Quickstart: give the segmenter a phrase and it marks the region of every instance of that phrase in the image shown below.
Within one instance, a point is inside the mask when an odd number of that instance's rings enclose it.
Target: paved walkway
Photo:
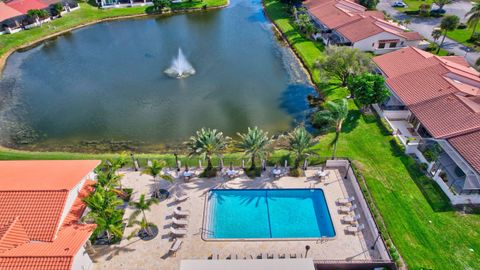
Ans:
[[[398,11],[390,5],[396,0],[381,0],[377,6],[377,10],[384,10],[394,18],[398,20],[404,20],[410,18],[412,23],[407,26],[413,30],[418,32],[427,39],[433,42],[431,35],[434,28],[440,24],[441,18],[431,18],[415,17],[409,16],[404,13]],[[455,53],[455,55],[464,56],[469,63],[473,65],[480,56],[480,52],[475,52],[463,45],[446,37],[443,47],[447,51]],[[458,1],[453,4],[447,5],[444,7],[448,14],[455,15],[461,18],[462,23],[466,21],[465,14],[471,9],[472,5],[469,1]]]

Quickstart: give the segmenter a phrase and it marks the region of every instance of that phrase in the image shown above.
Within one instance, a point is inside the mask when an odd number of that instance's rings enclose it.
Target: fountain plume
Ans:
[[[170,76],[176,78],[185,78],[191,75],[195,74],[195,70],[185,57],[181,49],[182,48],[179,48],[177,57],[173,58],[171,65],[168,69],[165,70],[165,73]]]

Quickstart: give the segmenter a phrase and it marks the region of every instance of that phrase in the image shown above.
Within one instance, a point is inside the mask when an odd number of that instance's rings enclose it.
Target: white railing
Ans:
[[[410,111],[406,110],[383,110],[383,113],[384,117],[385,117],[392,120],[408,120],[411,114]]]

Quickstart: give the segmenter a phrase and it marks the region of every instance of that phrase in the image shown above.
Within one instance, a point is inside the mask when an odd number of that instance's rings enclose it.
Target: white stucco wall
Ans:
[[[88,270],[92,269],[93,263],[92,265],[92,261],[89,256],[86,252],[84,247],[83,245],[74,257],[74,261],[73,261],[71,270]]]
[[[383,32],[369,37],[365,39],[358,41],[353,44],[353,47],[358,49],[362,51],[370,51],[384,53],[398,49],[405,46],[405,44],[402,45],[401,42],[405,42],[405,39],[387,32]],[[388,48],[388,43],[385,49],[378,49],[379,42],[377,41],[382,40],[395,40],[393,39],[398,39],[399,41],[396,48]]]

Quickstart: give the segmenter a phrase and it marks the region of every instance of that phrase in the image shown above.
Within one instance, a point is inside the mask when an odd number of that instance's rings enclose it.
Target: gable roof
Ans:
[[[5,224],[0,229],[0,253],[26,243],[30,241],[30,240],[25,230],[22,225],[19,221],[18,216],[11,221]]]
[[[480,172],[480,142],[480,131],[476,131],[470,133],[454,137],[448,139],[449,142],[469,163],[473,168]],[[476,142],[478,143],[471,143]]]
[[[70,190],[99,165],[101,161],[95,160],[23,160],[21,161],[0,161],[0,191],[24,191],[47,190]]]
[[[37,0],[13,0],[8,2],[5,4],[23,14],[27,14],[28,10],[39,9],[44,9],[48,7],[48,5]]]
[[[15,9],[10,7],[4,3],[2,2],[0,2],[0,22],[1,22],[8,19],[23,15],[23,14]]]

